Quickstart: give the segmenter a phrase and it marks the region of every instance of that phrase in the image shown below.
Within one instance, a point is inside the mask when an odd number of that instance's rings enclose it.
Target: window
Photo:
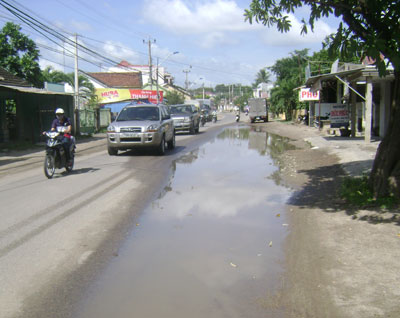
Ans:
[[[154,107],[127,107],[122,110],[119,115],[117,119],[117,121],[134,121],[134,120],[138,121],[147,120],[154,121],[158,121],[160,117],[159,114],[158,108]]]

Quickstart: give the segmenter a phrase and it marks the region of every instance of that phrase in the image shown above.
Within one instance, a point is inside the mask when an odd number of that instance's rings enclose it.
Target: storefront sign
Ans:
[[[129,90],[131,95],[131,99],[138,100],[148,99],[151,103],[157,103],[157,91],[153,90],[131,90],[133,89]],[[159,102],[161,103],[163,100],[163,91],[159,91]]]
[[[333,128],[347,127],[349,124],[349,116],[348,105],[346,104],[333,104],[330,113],[330,118],[331,124],[329,125]]]
[[[310,88],[301,88],[299,92],[299,101],[318,101],[320,97],[319,91],[312,92],[311,93]]]
[[[129,100],[147,100],[151,103],[157,103],[157,91],[153,90],[128,89],[113,89],[107,88],[105,89],[96,89],[96,94],[98,98],[98,103],[101,104],[111,103]],[[163,91],[159,91],[159,102],[163,102]]]

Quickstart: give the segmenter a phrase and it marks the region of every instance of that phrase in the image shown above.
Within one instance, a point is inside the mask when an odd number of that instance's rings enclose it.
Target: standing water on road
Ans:
[[[289,190],[279,185],[279,169],[276,165],[277,158],[287,145],[287,141],[281,137],[238,127],[224,130],[217,138],[175,161],[173,175],[160,197],[145,210],[140,220],[121,249],[100,280],[92,288],[82,305],[79,317],[92,318],[117,318],[134,317],[149,318],[172,317],[176,318],[263,317],[281,317],[281,310],[274,300],[281,284],[283,269],[283,240],[287,234],[285,203],[290,194]]]

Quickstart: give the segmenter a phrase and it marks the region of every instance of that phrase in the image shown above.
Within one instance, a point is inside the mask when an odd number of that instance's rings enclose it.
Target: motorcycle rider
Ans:
[[[217,112],[215,108],[212,113],[212,116],[215,123],[217,120]]]
[[[57,131],[58,126],[59,127],[64,127],[63,136],[62,144],[66,154],[66,159],[68,164],[71,164],[70,148],[72,140],[72,134],[71,136],[72,127],[70,119],[66,117],[63,109],[61,108],[57,108],[55,112],[56,116],[52,123],[51,130],[52,131]]]
[[[200,114],[200,119],[202,126],[204,126],[206,122],[206,114],[204,109],[201,109]]]
[[[235,108],[236,121],[239,121],[240,119],[240,109],[237,105]]]

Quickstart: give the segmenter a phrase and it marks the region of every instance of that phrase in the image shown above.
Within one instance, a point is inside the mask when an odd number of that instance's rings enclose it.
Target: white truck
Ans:
[[[267,122],[268,120],[268,111],[267,102],[265,98],[251,98],[248,100],[249,112],[249,117],[252,124],[256,121],[262,121]]]

